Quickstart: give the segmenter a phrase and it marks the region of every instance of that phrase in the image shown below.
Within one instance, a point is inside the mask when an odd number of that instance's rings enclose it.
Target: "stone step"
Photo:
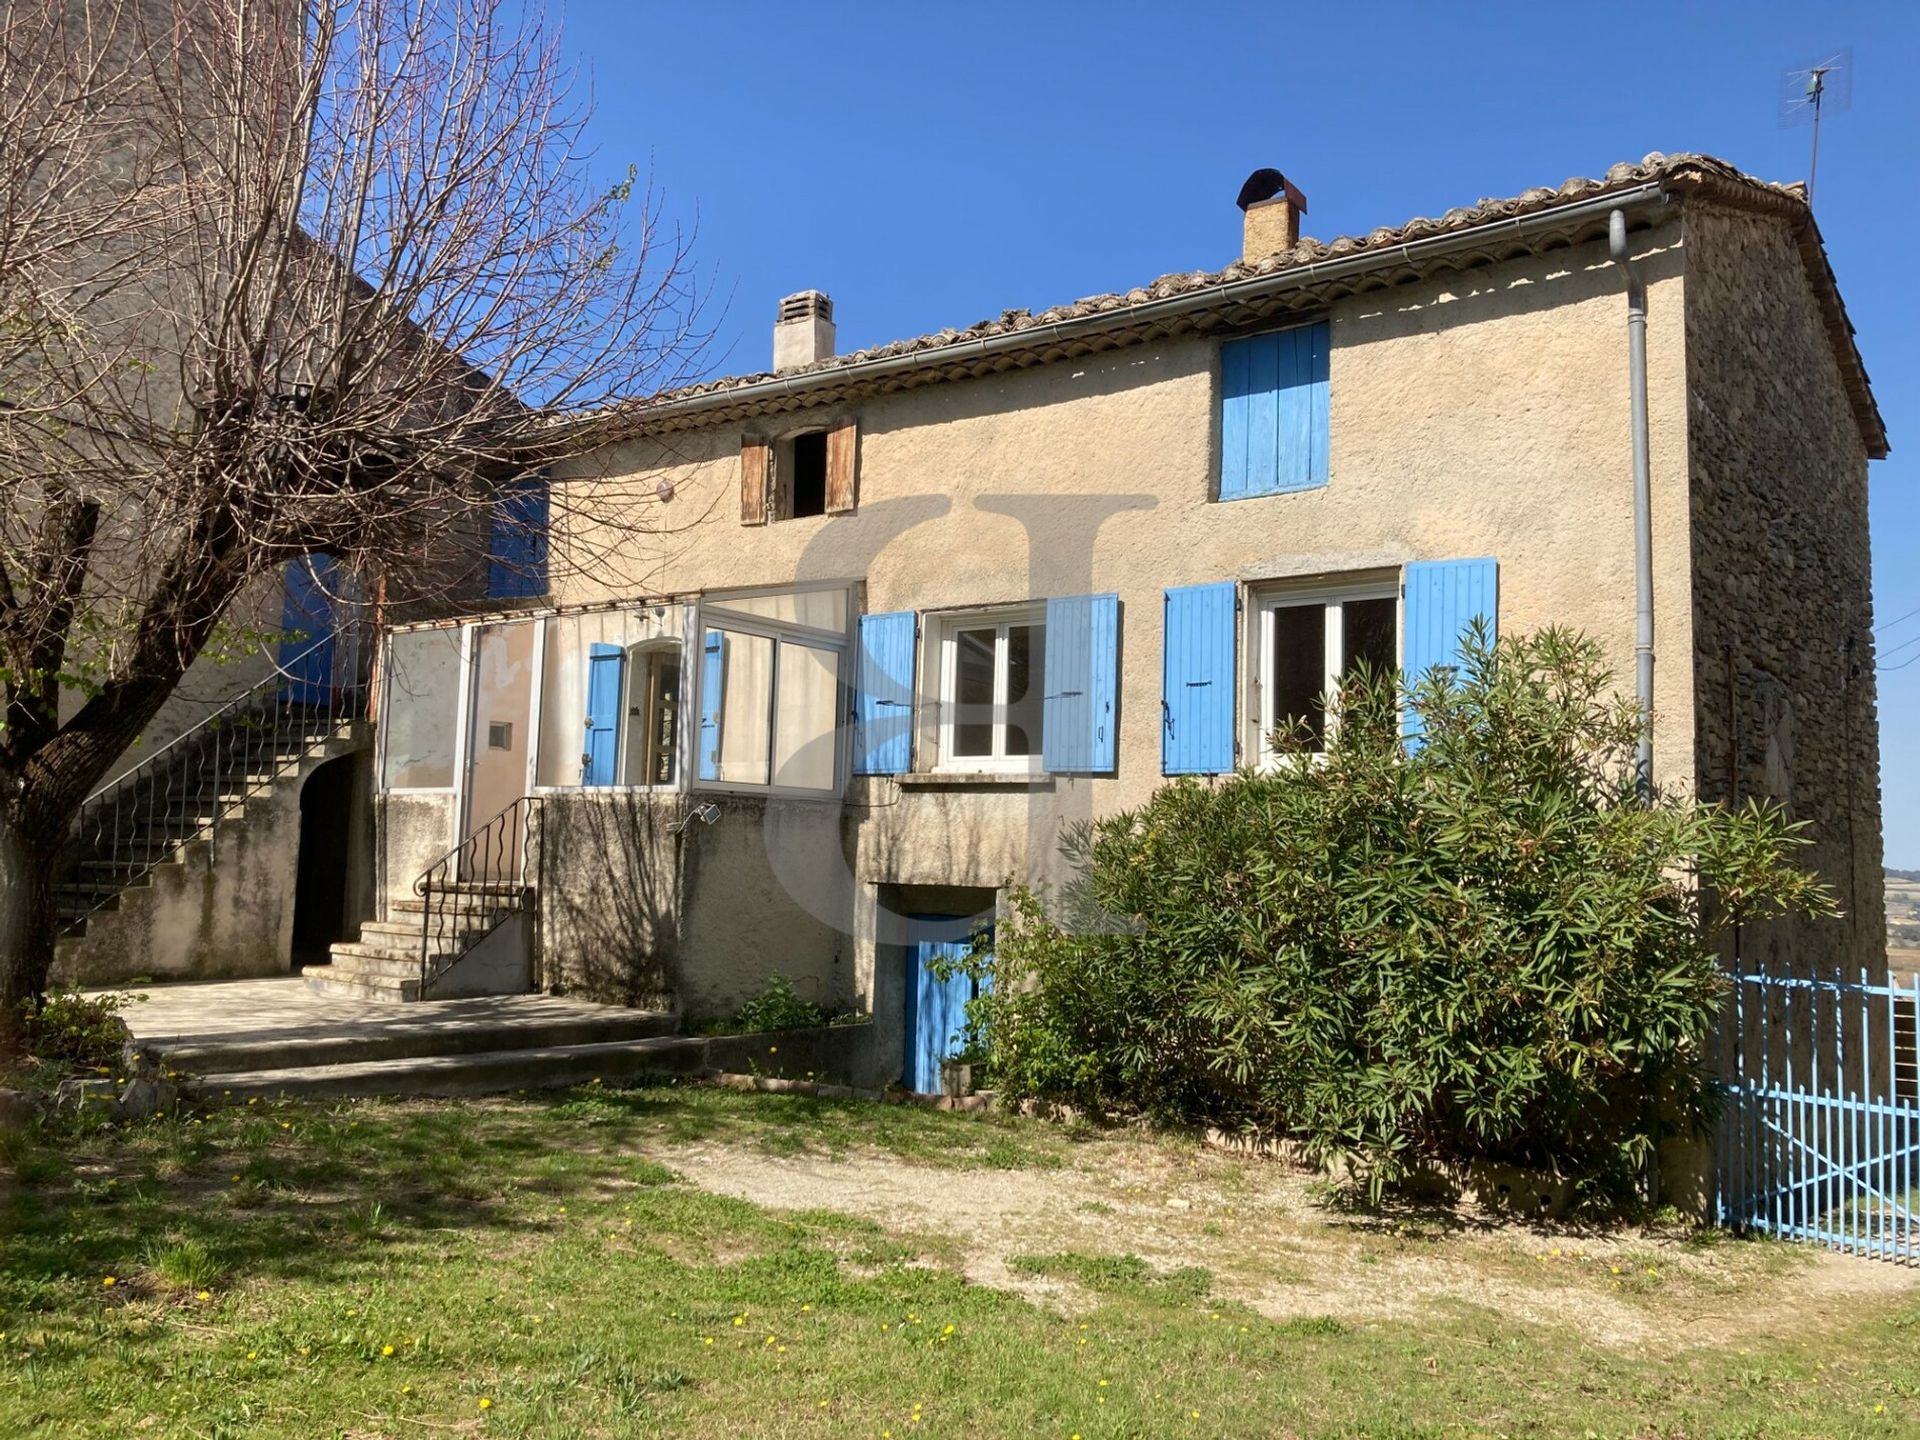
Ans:
[[[417,964],[411,978],[374,974],[359,974],[337,969],[333,964],[308,966],[300,973],[308,989],[327,997],[388,1002],[411,1002],[420,1000],[421,990]]]
[[[201,1101],[244,1104],[248,1099],[280,1096],[467,1095],[584,1084],[593,1080],[626,1081],[649,1075],[694,1074],[705,1069],[707,1043],[696,1037],[661,1036],[655,1038],[386,1059],[221,1073],[190,1087]]]
[[[616,1044],[671,1037],[677,1029],[677,1016],[668,1011],[613,1008],[583,1014],[578,1007],[563,1007],[549,1019],[541,1013],[548,1002],[537,996],[516,996],[493,1000],[424,1001],[391,1011],[377,1012],[326,1033],[279,1032],[156,1045],[169,1067],[202,1076],[277,1068],[291,1054],[298,1054],[305,1068],[392,1059],[464,1055],[492,1051]],[[328,967],[307,967],[303,977],[323,976]]]
[[[395,948],[390,950],[340,942],[330,947],[330,964],[325,968],[333,977],[354,977],[380,976],[400,980],[419,978],[421,966],[418,944],[411,950]]]
[[[373,920],[361,922],[359,943],[387,948],[403,947],[417,953],[422,941],[422,921],[417,915],[404,920]],[[436,926],[441,939],[463,946],[493,928],[496,911],[483,913],[470,912],[442,917],[444,922]]]

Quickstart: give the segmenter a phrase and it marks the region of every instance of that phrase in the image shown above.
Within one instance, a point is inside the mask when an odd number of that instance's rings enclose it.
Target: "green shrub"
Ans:
[[[829,1024],[832,1017],[823,1008],[801,999],[786,976],[775,974],[769,978],[761,992],[743,1003],[728,1020],[713,1028],[713,1033],[740,1034],[819,1027]]]
[[[123,994],[86,995],[77,989],[51,990],[38,1005],[28,1001],[23,1007],[23,1037],[28,1054],[43,1060],[55,1060],[88,1067],[116,1066],[132,1033],[119,1013],[133,998]]]
[[[1700,1122],[1708,1097],[1701,1057],[1721,1001],[1715,941],[1728,923],[1786,912],[1834,913],[1826,888],[1790,864],[1799,828],[1757,803],[1732,812],[1666,794],[1640,804],[1633,779],[1634,708],[1615,696],[1592,641],[1556,629],[1495,644],[1471,634],[1458,673],[1435,672],[1407,690],[1396,677],[1352,676],[1325,756],[1305,756],[1301,736],[1275,737],[1287,756],[1273,771],[1167,785],[1143,807],[1070,832],[1064,845],[1076,876],[1050,906],[1032,892],[1017,893],[990,963],[995,984],[972,1008],[1002,1091],[1293,1137],[1378,1192],[1418,1160],[1494,1159],[1574,1176],[1589,1194],[1624,1195],[1672,1125]],[[1420,743],[1404,742],[1402,713],[1419,717]]]

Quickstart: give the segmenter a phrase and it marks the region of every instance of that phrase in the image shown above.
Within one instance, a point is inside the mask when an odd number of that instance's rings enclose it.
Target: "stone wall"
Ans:
[[[1804,971],[1885,972],[1885,941],[1878,733],[1867,502],[1867,456],[1788,223],[1693,204],[1685,211],[1686,330],[1693,565],[1693,654],[1662,651],[1663,665],[1694,667],[1694,749],[1699,795],[1716,801],[1777,800],[1809,827],[1807,859],[1831,884],[1847,915],[1836,922],[1790,920],[1745,928],[1739,942],[1743,957]]]

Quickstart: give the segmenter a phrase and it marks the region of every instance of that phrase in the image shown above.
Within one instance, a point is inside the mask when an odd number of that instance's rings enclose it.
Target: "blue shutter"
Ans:
[[[1496,558],[1484,558],[1409,563],[1404,571],[1403,672],[1409,685],[1416,683],[1434,666],[1452,666],[1461,663],[1461,637],[1476,616],[1484,619],[1491,637],[1497,634],[1498,570]],[[1406,718],[1405,733],[1416,736],[1421,728],[1418,716],[1410,711]]]
[[[1236,586],[1230,582],[1170,589],[1165,592],[1163,643],[1163,774],[1222,774],[1233,769],[1236,678]]]
[[[335,642],[334,596],[340,588],[340,573],[332,556],[315,553],[290,562],[285,566],[285,597],[281,625],[288,635],[279,648],[279,664],[286,673],[284,684],[287,700],[297,704],[327,704],[332,689]]]
[[[1113,593],[1048,599],[1046,609],[1043,745],[1043,766],[1049,773],[1099,773],[1113,771],[1116,761],[1118,598]]]
[[[585,733],[581,784],[591,786],[605,786],[615,784],[622,685],[625,655],[619,647],[605,644],[593,644],[590,651],[586,702]]]
[[[1324,322],[1224,343],[1221,352],[1222,388],[1220,498],[1226,500],[1321,487],[1328,483],[1330,327]]]
[[[549,500],[546,480],[533,479],[517,485],[494,511],[489,542],[488,599],[521,599],[542,596],[548,588],[548,542]]]
[[[900,774],[911,769],[916,621],[914,611],[864,615],[859,620],[859,652],[854,705],[854,774]]]
[[[698,778],[711,781],[719,779],[720,728],[723,700],[725,636],[717,630],[708,630],[704,639],[700,691],[700,722],[698,740]]]

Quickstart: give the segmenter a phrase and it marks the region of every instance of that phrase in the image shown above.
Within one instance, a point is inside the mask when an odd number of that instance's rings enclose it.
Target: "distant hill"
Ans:
[[[1916,883],[1920,883],[1920,870],[1902,870],[1889,867],[1885,871],[1886,878]]]

